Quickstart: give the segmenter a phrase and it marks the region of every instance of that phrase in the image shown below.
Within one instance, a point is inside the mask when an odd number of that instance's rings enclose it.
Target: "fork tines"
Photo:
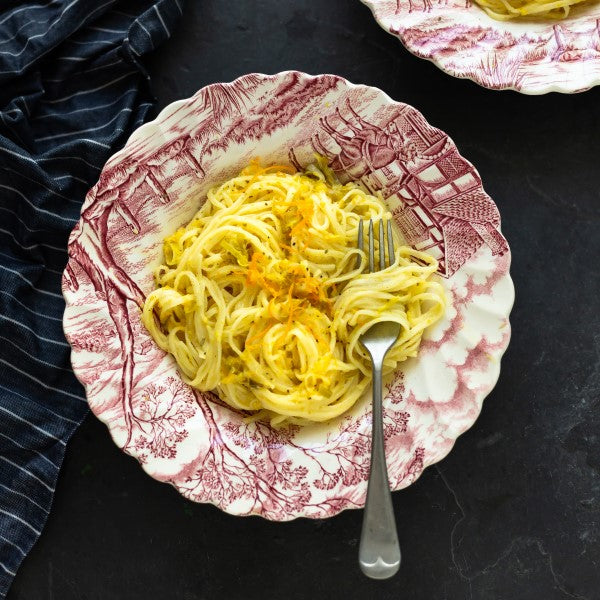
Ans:
[[[385,256],[386,238],[383,220],[380,220],[378,229],[379,263],[379,270],[385,269],[386,266],[391,266],[395,259],[395,253],[391,220],[387,220],[387,249],[388,261],[387,265]],[[373,219],[369,219],[368,244],[369,272],[374,272],[375,268],[375,240]],[[360,219],[358,227],[357,247],[363,251],[364,242],[363,221]],[[361,256],[359,255],[357,261],[357,267],[361,267]]]

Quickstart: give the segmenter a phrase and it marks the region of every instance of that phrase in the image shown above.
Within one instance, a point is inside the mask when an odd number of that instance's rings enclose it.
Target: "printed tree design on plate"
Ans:
[[[116,330],[113,328],[106,329],[106,327],[98,325],[87,330],[84,335],[80,336],[72,341],[72,346],[77,349],[93,353],[101,353],[108,339],[116,335]]]
[[[194,415],[196,401],[192,391],[183,381],[168,376],[163,384],[150,384],[143,390],[141,399],[136,402],[132,411],[132,419],[140,431],[133,443],[139,460],[144,463],[147,456],[146,451],[158,458],[175,458],[177,443],[188,437],[188,432],[185,428],[186,422]]]
[[[130,229],[133,234],[140,234],[142,228],[132,208],[132,198],[139,196],[139,188],[147,187],[151,197],[163,204],[169,203],[171,199],[167,190],[174,177],[165,179],[165,163],[172,158],[181,159],[200,178],[204,173],[193,152],[194,147],[198,142],[191,136],[185,135],[161,147],[143,163],[126,156],[117,164],[103,171],[98,182],[89,192],[80,220],[72,232],[69,242],[69,259],[64,276],[65,285],[73,292],[78,290],[80,273],[85,273],[95,293],[104,298],[120,344],[122,361],[118,401],[121,405],[127,433],[123,448],[128,449],[132,440],[133,424],[136,419],[132,406],[132,400],[135,383],[134,376],[141,378],[144,374],[135,372],[136,363],[134,350],[135,338],[132,324],[138,320],[138,312],[145,299],[144,294],[123,267],[122,262],[115,257],[109,243],[112,215],[118,215]],[[239,100],[233,101],[238,93],[235,89],[225,86],[213,86],[211,92],[206,92],[205,102],[217,102],[220,114],[226,115],[242,110],[245,93],[239,93]],[[212,118],[211,127],[219,120]]]
[[[140,185],[146,178],[146,169],[132,172],[132,178],[126,167],[119,167],[101,175],[100,181],[90,192],[87,198],[92,200],[82,212],[81,219],[73,231],[69,243],[69,261],[65,274],[66,283],[73,292],[79,288],[79,275],[76,271],[76,266],[87,276],[95,292],[102,295],[105,299],[121,346],[122,372],[119,396],[128,433],[125,449],[131,440],[132,422],[131,397],[133,388],[134,356],[133,350],[135,340],[132,329],[131,322],[134,317],[130,306],[139,307],[143,303],[144,294],[129,276],[114,259],[108,244],[109,219],[113,211],[119,214],[134,231],[139,231],[139,225],[127,205],[128,193],[132,186]],[[118,181],[122,184],[103,192],[98,192],[104,186]],[[122,185],[125,180],[129,185]]]
[[[225,508],[239,499],[250,500],[249,514],[259,508],[262,515],[275,519],[281,519],[302,509],[310,499],[311,495],[306,479],[307,469],[301,465],[294,467],[292,461],[276,455],[276,448],[281,448],[284,439],[291,439],[295,429],[276,431],[263,424],[241,424],[227,421],[221,428],[215,419],[213,409],[209,401],[210,394],[196,393],[197,400],[207,424],[209,439],[205,446],[206,452],[186,469],[187,475],[177,483],[178,489],[186,496],[196,501],[216,503],[220,507]],[[248,445],[253,441],[257,446],[248,452]],[[236,450],[236,441],[241,442]]]

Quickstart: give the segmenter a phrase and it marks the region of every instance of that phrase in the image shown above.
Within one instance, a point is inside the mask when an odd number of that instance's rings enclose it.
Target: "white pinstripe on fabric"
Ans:
[[[0,25],[9,20],[16,14],[21,12],[25,10],[33,10],[45,8],[55,3],[58,0],[52,0],[48,5],[44,6],[32,6],[34,7],[28,6],[17,9],[14,11],[5,16],[1,21],[0,19]]]
[[[41,380],[17,367],[11,363],[1,358],[0,357],[0,362],[9,368],[21,374],[34,381],[46,389],[57,392],[80,401],[85,402],[85,399],[82,398],[65,390],[51,386],[46,384]]]
[[[47,514],[50,512],[27,495],[17,491],[5,485],[0,483],[0,487],[1,487],[16,495],[20,496],[26,499],[39,508]]]
[[[41,182],[33,179],[27,176],[18,170],[7,167],[7,171],[8,170],[14,173],[20,177],[22,177],[42,187],[51,193],[61,198],[70,202],[70,203],[80,205],[78,201],[68,197],[53,189],[47,186]]]
[[[21,302],[14,296],[8,292],[4,291],[5,290],[0,290],[0,294],[3,294],[10,297],[13,301],[17,302],[20,306],[31,313],[46,319],[55,321],[59,323],[63,323],[61,318],[54,317],[50,315],[37,312],[32,309]]]
[[[8,154],[12,155],[27,161],[28,162],[32,163],[37,166],[37,162],[34,160],[29,156],[21,154],[4,147],[0,146],[0,151],[4,152]]]
[[[29,452],[31,452],[37,455],[44,460],[50,464],[57,471],[59,470],[59,466],[53,462],[43,454],[37,450],[33,450],[22,445],[12,438],[0,432],[0,436],[8,440],[20,448]]]
[[[82,183],[86,185],[87,186],[89,186],[89,183],[85,180],[74,175],[68,174],[69,175],[65,175],[54,177],[54,180],[57,181],[64,179],[72,179]]]
[[[19,247],[26,250],[32,249],[38,247],[45,247],[53,250],[58,251],[65,255],[66,252],[66,248],[59,247],[48,244],[41,242],[36,243],[29,246],[25,246],[19,243],[16,237],[8,230],[0,228],[0,232],[8,235],[12,237],[12,238]]]
[[[132,73],[129,72],[97,87],[80,91],[61,98],[46,101],[46,104],[54,104],[58,103],[80,96],[89,94],[99,90],[104,89],[117,82],[127,77],[131,77]]]
[[[39,157],[38,161],[61,160],[67,159],[70,160],[80,160],[89,166],[97,170],[101,170],[101,167],[93,164],[89,162],[82,157],[78,156],[53,156],[51,157]],[[1,151],[1,146],[0,149]]]
[[[102,125],[77,131],[73,131],[37,138],[37,141],[46,141],[54,139],[59,139],[70,136],[77,135],[84,133],[89,133],[93,131],[96,131],[108,126],[116,120],[125,112],[132,112],[133,109],[126,107],[119,112],[111,119]]]
[[[131,88],[122,95],[115,100],[109,103],[76,109],[72,111],[64,112],[56,113],[58,112],[48,113],[44,114],[35,116],[32,120],[37,120],[59,116],[67,115],[71,115],[83,112],[96,110],[109,107],[114,105],[121,101],[123,97],[133,92],[138,92],[137,88]]]
[[[10,545],[16,548],[21,554],[24,557],[26,554],[17,544],[0,534],[0,539],[4,540],[6,542]]]
[[[29,199],[21,192],[17,189],[13,187],[4,184],[0,184],[0,188],[7,189],[16,193],[33,209],[37,212],[43,213],[67,222],[74,224],[78,221],[77,220],[69,217],[63,217],[53,212],[37,207],[29,201]]]
[[[37,55],[31,61],[24,65],[19,69],[16,70],[0,71],[0,74],[19,74],[23,73],[26,69],[38,59]],[[94,10],[89,13],[87,17],[90,20],[91,16],[106,6],[107,6],[113,2],[113,0],[108,0],[110,1],[98,7]],[[57,60],[59,60],[63,57],[57,57]],[[79,0],[74,0],[73,4]]]
[[[27,48],[30,42],[34,39],[40,38],[45,36],[55,25],[59,23],[65,13],[67,12],[75,5],[80,1],[78,0],[73,0],[60,14],[55,21],[53,21],[45,31],[41,33],[34,35],[28,36],[28,37],[24,45],[20,51],[16,53],[13,53],[4,51],[0,51],[0,55],[4,55],[16,57],[21,55]]]
[[[100,146],[107,149],[109,149],[112,147],[109,145],[104,143],[98,142],[95,140],[94,140],[87,138],[81,138],[80,141],[86,141]]]
[[[21,418],[10,411],[5,410],[5,412],[9,413],[15,417],[31,425],[35,428],[61,443],[62,445],[66,445],[63,440],[38,427],[26,420]],[[77,425],[78,422],[59,414],[47,407],[45,407],[44,410],[57,417],[67,422]],[[21,394],[13,390],[8,389],[0,384],[0,389],[1,389],[10,394],[17,397],[26,402],[29,402],[29,399]],[[0,405],[0,409],[2,408]]]
[[[85,70],[87,71],[82,72],[82,74],[86,74],[99,70],[112,66],[113,66],[120,63],[122,61],[115,61],[115,62],[102,65]]]
[[[170,36],[171,35],[169,30],[166,25],[156,3],[153,7],[153,9],[156,13],[160,21],[168,36]]]
[[[96,71],[114,66],[122,62],[121,60],[117,60],[117,61],[109,63],[88,69],[76,74],[79,75],[85,75],[90,73]],[[43,83],[64,83],[64,78],[59,79],[55,79],[45,78]],[[65,114],[73,114],[72,112]],[[62,114],[64,113],[59,113]]]
[[[23,29],[33,23],[37,23],[46,22],[44,21],[36,21],[32,19],[33,20],[27,21],[28,22],[22,24],[15,32],[12,37],[7,38],[3,40],[0,40],[0,45],[7,43],[11,41],[16,38]]]
[[[2,314],[0,314],[0,320],[8,321],[14,324],[22,327],[28,330],[32,333],[36,334],[37,338],[43,341],[57,345],[67,348],[69,348],[69,346],[66,342],[55,340],[41,336],[31,328],[17,320]]]
[[[125,38],[125,43],[126,41],[129,45],[130,50],[137,56],[140,57],[141,55],[130,42],[129,37]]]
[[[16,261],[23,264],[27,267],[35,266],[39,268],[43,268],[45,272],[49,272],[62,276],[64,270],[58,271],[51,268],[46,265],[39,264],[39,263],[35,264],[29,263],[20,259],[20,258],[1,252],[0,251],[0,255],[5,257],[12,261]],[[41,289],[37,291],[42,291]]]
[[[20,352],[26,355],[30,358],[39,363],[54,368],[58,369],[67,373],[71,373],[71,369],[65,368],[58,365],[54,365],[36,357],[25,350],[19,345],[9,338],[0,335],[0,339],[1,339],[9,343],[14,347]]]
[[[74,62],[83,62],[89,59],[87,58],[89,57],[70,56],[66,55],[68,56],[63,56],[57,57],[57,60],[71,61]]]
[[[149,38],[153,47],[154,47],[154,42],[151,34],[150,33],[143,24],[140,19],[136,19],[136,23],[139,24],[139,25],[147,35]]]
[[[13,577],[16,576],[16,572],[14,572],[9,569],[1,562],[0,563],[0,567],[7,573],[13,576]]]
[[[117,30],[113,29],[94,26],[90,26],[89,29],[94,31],[98,31],[112,33],[120,34],[124,33],[127,29],[121,30]]]
[[[31,116],[29,107],[26,100],[24,96],[20,96],[20,97],[22,100],[25,107],[26,111],[29,117],[30,116]]]
[[[29,476],[33,479],[37,481],[51,492],[54,492],[54,488],[50,486],[40,478],[30,471],[24,467],[12,461],[4,456],[0,456],[0,460],[1,460],[9,464],[23,472]]]
[[[25,525],[35,533],[39,536],[42,532],[35,528],[29,523],[17,515],[15,515],[15,514],[0,508],[0,512],[20,522]]]
[[[0,410],[10,415],[16,419],[20,421],[28,424],[39,432],[44,434],[49,437],[58,441],[61,445],[66,446],[66,443],[61,439],[55,436],[49,432],[41,428],[33,423],[13,412],[0,405]],[[11,391],[0,384],[0,389],[11,392]]]
[[[51,230],[43,229],[30,229],[25,223],[15,212],[0,206],[0,210],[7,212],[15,217],[21,224],[25,229],[31,233],[41,233],[48,232]]]
[[[112,46],[119,45],[119,42],[114,40],[100,40],[84,41],[70,40],[70,43],[80,45],[96,45],[99,43],[105,44],[108,47]]]
[[[3,265],[0,265],[0,269],[10,272],[18,276],[22,280],[28,284],[31,288],[42,294],[62,299],[62,295],[52,292],[44,290],[38,288],[30,281],[20,273]],[[0,318],[7,318],[2,315],[0,315]]]
[[[120,15],[130,18],[134,18],[136,16],[119,10],[114,9],[116,10],[113,10],[114,13]]]

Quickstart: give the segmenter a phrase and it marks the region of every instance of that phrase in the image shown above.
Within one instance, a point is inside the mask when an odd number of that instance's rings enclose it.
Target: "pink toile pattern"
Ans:
[[[185,496],[198,502],[211,502],[234,515],[259,514],[272,520],[288,520],[299,516],[324,517],[364,504],[370,452],[370,398],[365,398],[347,415],[332,423],[275,430],[262,423],[250,423],[210,393],[196,392],[182,382],[173,359],[156,346],[140,322],[140,305],[153,286],[152,271],[161,259],[162,237],[190,220],[211,186],[230,177],[257,155],[265,162],[290,161],[300,166],[312,160],[315,152],[326,154],[341,178],[359,180],[371,190],[382,192],[408,243],[434,254],[440,260],[440,277],[451,301],[445,319],[428,332],[418,359],[407,361],[386,385],[385,430],[391,484],[395,490],[411,484],[427,466],[447,455],[458,436],[472,425],[499,374],[499,361],[510,339],[508,317],[514,296],[509,274],[510,254],[494,203],[484,191],[477,170],[459,154],[449,136],[429,125],[416,109],[392,101],[378,89],[352,85],[340,77],[289,72],[274,75],[248,75],[228,84],[214,84],[164,109],[156,120],[137,129],[123,149],[111,158],[85,200],[80,220],[69,239],[69,259],[63,279],[65,333],[72,346],[73,370],[85,386],[91,410],[108,426],[117,445],[138,460],[151,476],[174,485]]]
[[[398,37],[409,50],[417,56],[431,60],[444,71],[456,77],[471,79],[481,85],[493,89],[510,89],[529,94],[539,94],[555,91],[567,93],[580,92],[600,83],[600,4],[593,0],[573,8],[568,18],[561,21],[497,21],[488,16],[480,7],[468,0],[361,0],[368,6],[383,29]]]

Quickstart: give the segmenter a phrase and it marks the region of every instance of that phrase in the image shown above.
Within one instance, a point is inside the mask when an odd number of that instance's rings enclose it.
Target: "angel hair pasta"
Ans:
[[[392,320],[402,324],[400,337],[384,363],[388,373],[400,362],[417,354],[423,330],[440,318],[445,306],[443,287],[433,278],[438,262],[427,254],[402,245],[398,250],[393,265],[378,273],[365,273],[364,251],[356,249],[358,220],[392,218],[381,200],[352,183],[341,185],[322,160],[319,167],[312,165],[303,173],[286,166],[262,167],[254,161],[237,176],[210,190],[205,203],[189,224],[164,239],[164,263],[155,270],[156,289],[148,295],[143,308],[143,322],[159,346],[174,356],[185,381],[201,391],[213,390],[228,405],[270,420],[273,425],[288,421],[325,421],[346,412],[361,396],[371,381],[370,361],[358,337],[377,321]],[[364,258],[358,267],[358,255]]]

